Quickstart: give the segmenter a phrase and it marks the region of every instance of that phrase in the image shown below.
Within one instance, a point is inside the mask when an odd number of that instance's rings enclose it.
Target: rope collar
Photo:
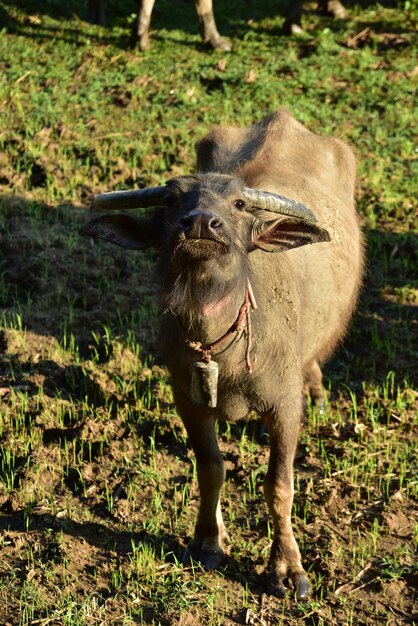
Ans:
[[[244,301],[241,306],[236,320],[223,336],[210,344],[204,345],[200,342],[191,340],[186,336],[184,330],[179,322],[177,318],[176,319],[184,341],[187,347],[200,354],[200,360],[205,363],[209,363],[212,359],[212,351],[224,343],[230,337],[235,333],[243,331],[246,325],[246,340],[247,342],[245,354],[246,367],[249,374],[252,374],[253,370],[250,355],[252,334],[251,321],[251,309],[255,310],[257,307],[253,291],[249,280],[248,279],[246,288]]]

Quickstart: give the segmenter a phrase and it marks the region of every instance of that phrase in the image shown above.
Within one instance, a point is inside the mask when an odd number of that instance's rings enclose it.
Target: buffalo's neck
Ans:
[[[245,300],[247,281],[247,272],[245,267],[241,267],[236,271],[224,272],[219,267],[217,272],[212,267],[210,272],[204,272],[205,268],[197,266],[169,277],[168,288],[163,304],[164,308],[175,317],[181,333],[189,340],[199,342],[205,346],[212,344],[225,335],[238,319],[241,308]]]
[[[177,321],[183,335],[189,340],[202,343],[202,347],[207,347],[221,340],[225,337],[225,343],[228,339],[227,335],[230,329],[233,329],[239,317],[245,301],[245,285],[241,289],[232,291],[226,296],[222,300],[208,304],[192,318],[188,316],[178,317]],[[218,348],[223,349],[223,342]]]

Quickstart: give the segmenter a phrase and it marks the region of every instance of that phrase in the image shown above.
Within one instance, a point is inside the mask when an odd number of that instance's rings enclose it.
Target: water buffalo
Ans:
[[[315,403],[322,403],[324,394],[320,364],[327,358],[343,335],[355,304],[362,273],[362,239],[354,203],[355,159],[352,150],[340,140],[316,135],[305,128],[283,109],[247,128],[217,127],[197,144],[197,174],[170,179],[165,186],[99,195],[94,202],[98,209],[156,207],[151,216],[141,217],[126,213],[110,214],[94,218],[80,231],[84,235],[101,238],[126,248],[141,249],[153,246],[160,250],[161,353],[171,373],[175,400],[196,456],[201,501],[195,532],[187,551],[209,569],[217,567],[223,559],[227,534],[221,514],[220,494],[224,478],[224,465],[215,434],[215,420],[238,420],[254,410],[269,428],[270,458],[264,485],[265,496],[273,521],[274,533],[267,579],[269,591],[282,597],[287,579],[293,583],[299,597],[307,596],[309,585],[292,529],[293,464],[303,406],[303,386],[307,386]]]
[[[227,51],[231,50],[231,45],[227,38],[221,36],[218,32],[214,16],[212,0],[194,0],[200,26],[201,35],[204,43],[210,44],[213,48]],[[156,0],[139,0],[138,13],[131,34],[131,42],[134,46],[138,44],[141,50],[147,50],[150,46],[149,30],[152,11]],[[102,24],[104,23],[104,17],[103,0],[89,0],[89,18],[91,22]]]
[[[212,0],[194,0],[199,21],[202,38],[204,42],[210,44],[213,48],[227,51],[231,50],[231,44],[229,40],[219,34],[215,20]],[[147,50],[150,46],[149,28],[155,0],[140,0],[136,19],[131,34],[131,42],[134,46],[138,44],[141,50]],[[302,31],[301,22],[301,17],[303,6],[303,0],[290,0],[285,15],[284,31],[289,34],[297,34]],[[346,18],[346,10],[339,0],[319,0],[319,7],[326,13],[340,19]],[[89,0],[89,20],[95,23],[104,24],[103,0]]]
[[[303,7],[303,0],[290,0],[285,15],[284,31],[288,34],[294,34],[296,35],[302,32],[301,22],[301,18]],[[340,0],[319,0],[318,5],[322,12],[339,19],[345,19],[347,16],[347,12]]]

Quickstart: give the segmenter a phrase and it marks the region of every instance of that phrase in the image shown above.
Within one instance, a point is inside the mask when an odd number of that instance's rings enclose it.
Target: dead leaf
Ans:
[[[150,79],[148,75],[144,74],[144,75],[137,76],[132,82],[133,85],[137,86],[146,86],[150,83]]]
[[[41,24],[41,19],[39,15],[35,14],[36,15],[29,15],[28,17],[28,21],[32,24],[38,25]]]
[[[26,578],[29,583],[34,577],[35,577],[36,573],[35,569],[31,568],[28,573]]]
[[[347,47],[351,48],[355,48],[359,46],[359,44],[364,43],[371,38],[369,37],[373,31],[370,27],[366,27],[356,34],[348,37],[344,43]]]
[[[364,423],[359,422],[354,425],[354,431],[357,435],[358,434],[365,430],[366,427]]]
[[[247,71],[244,76],[244,82],[248,84],[254,83],[256,81],[257,77],[257,73],[252,69],[248,71]]]
[[[121,58],[123,56],[124,52],[122,52],[117,54],[113,56],[112,56],[109,62],[110,66],[111,65]]]
[[[27,71],[17,79],[16,79],[15,83],[16,85],[22,82],[32,73],[31,70],[29,70]]]
[[[399,491],[395,492],[391,498],[391,500],[399,501],[399,502],[403,501],[403,496],[401,492],[401,491],[397,490]]]
[[[219,71],[225,71],[227,64],[227,60],[224,58],[220,58],[222,59],[219,59],[216,65],[216,69]]]
[[[52,129],[53,128],[47,127],[43,127],[41,130],[36,133],[36,137],[38,137],[43,140],[46,140],[50,138],[51,137]]]

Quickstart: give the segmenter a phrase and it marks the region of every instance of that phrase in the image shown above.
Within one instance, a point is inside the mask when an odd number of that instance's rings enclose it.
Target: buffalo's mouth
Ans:
[[[177,237],[174,243],[174,250],[176,254],[182,253],[197,257],[211,257],[228,253],[229,251],[229,247],[226,241],[220,238],[208,237],[199,237],[199,238],[187,236],[182,233],[182,234]]]

